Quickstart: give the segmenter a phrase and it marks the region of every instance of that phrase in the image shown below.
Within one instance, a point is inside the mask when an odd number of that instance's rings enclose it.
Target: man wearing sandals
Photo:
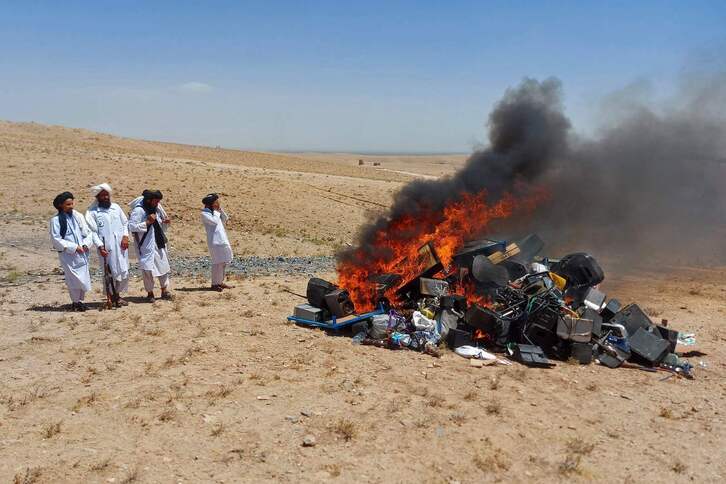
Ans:
[[[151,302],[154,298],[154,278],[158,278],[161,291],[161,298],[167,300],[173,299],[169,289],[170,279],[170,268],[167,247],[168,242],[165,232],[165,228],[171,222],[160,203],[163,196],[159,190],[144,190],[142,196],[137,198],[130,203],[131,209],[128,225],[129,232],[132,233],[137,247],[139,259],[139,266],[143,276],[144,287],[147,292],[147,300]]]

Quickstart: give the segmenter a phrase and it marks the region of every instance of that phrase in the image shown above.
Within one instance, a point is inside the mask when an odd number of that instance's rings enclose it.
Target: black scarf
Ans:
[[[74,216],[72,213],[68,214],[61,210],[59,210],[58,214],[61,238],[65,238],[68,228],[68,217]]]
[[[160,249],[165,248],[167,240],[159,222],[158,215],[157,217],[152,225],[154,229],[154,233],[156,246]],[[149,204],[147,200],[144,200],[142,206],[147,216],[153,214],[157,213],[157,209]]]
[[[66,191],[56,196],[53,201],[53,205],[58,211],[59,225],[61,238],[65,238],[67,231],[67,220],[66,216],[62,216],[65,214],[62,208],[63,203],[68,199],[74,199],[72,193]],[[73,216],[73,212],[68,216]]]

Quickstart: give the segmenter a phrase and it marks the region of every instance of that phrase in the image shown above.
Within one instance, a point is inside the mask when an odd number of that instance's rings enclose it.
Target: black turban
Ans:
[[[57,195],[53,201],[53,205],[58,211],[62,211],[62,206],[65,201],[69,199],[74,199],[74,197],[72,193],[67,191]]]
[[[145,201],[146,200],[159,199],[159,200],[163,199],[163,196],[160,190],[145,190],[141,193]]]
[[[219,198],[218,194],[214,193],[212,193],[207,195],[202,199],[202,203],[206,206],[208,206],[212,205],[215,201],[219,199]]]
[[[73,193],[66,191],[56,196],[53,201],[53,205],[58,211],[59,225],[61,237],[65,238],[67,231],[67,217],[63,213],[62,206],[65,201],[69,199],[74,199]]]
[[[161,200],[163,196],[160,190],[144,190],[142,193],[143,199],[142,206],[147,215],[152,214],[156,214],[157,210],[157,207],[151,207],[150,200],[157,199]],[[152,225],[154,229],[154,236],[157,247],[161,249],[165,248],[167,240],[158,219],[155,219]],[[145,233],[142,239],[142,243],[146,235]]]

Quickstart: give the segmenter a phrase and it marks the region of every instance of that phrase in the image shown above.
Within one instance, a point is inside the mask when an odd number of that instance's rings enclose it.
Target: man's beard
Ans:
[[[105,201],[98,201],[98,206],[102,208],[108,209],[111,205],[111,201],[109,200]]]
[[[157,207],[152,206],[150,202],[151,201],[145,200],[142,202],[142,206],[145,211],[146,214],[155,214],[157,211]]]

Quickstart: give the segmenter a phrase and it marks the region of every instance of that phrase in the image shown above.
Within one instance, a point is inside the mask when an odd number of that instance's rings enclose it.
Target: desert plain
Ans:
[[[286,321],[311,275],[334,279],[333,253],[353,240],[360,225],[389,205],[397,189],[414,178],[447,176],[464,163],[466,155],[388,156],[320,153],[261,153],[129,139],[84,130],[28,123],[0,122],[0,437],[0,481],[5,482],[411,482],[722,482],[726,476],[726,366],[725,362],[726,268],[684,265],[626,270],[613,259],[603,261],[606,277],[602,290],[626,303],[636,301],[656,320],[667,319],[673,328],[696,334],[693,381],[639,370],[560,362],[553,370],[492,366],[477,368],[447,349],[441,357],[352,345],[349,338],[293,325]],[[95,279],[88,313],[67,312],[68,299],[56,256],[50,249],[46,222],[55,213],[50,201],[59,191],[72,190],[81,211],[92,201],[87,187],[106,181],[114,187],[113,199],[123,206],[145,188],[160,188],[172,220],[170,236],[172,265],[206,256],[206,240],[199,218],[201,196],[218,191],[231,218],[228,230],[236,257],[269,260],[321,257],[329,262],[291,271],[240,272],[229,276],[236,288],[219,293],[207,291],[208,271],[179,270],[173,277],[174,302],[145,303],[138,273],[130,280],[129,307],[103,311],[100,280]]]

